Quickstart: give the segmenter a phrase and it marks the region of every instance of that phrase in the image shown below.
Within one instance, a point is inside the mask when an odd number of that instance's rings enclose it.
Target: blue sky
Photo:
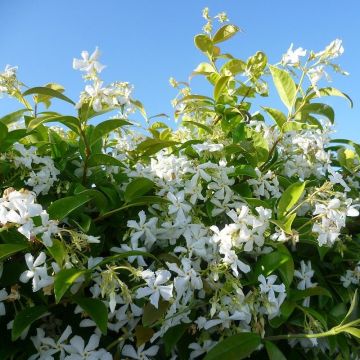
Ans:
[[[61,83],[66,89],[66,94],[76,100],[84,85],[79,72],[72,70],[72,59],[79,56],[81,51],[86,49],[92,51],[98,45],[102,52],[102,62],[108,66],[102,74],[105,82],[128,81],[135,86],[134,96],[143,102],[149,115],[165,112],[172,116],[171,100],[176,93],[169,85],[168,80],[171,75],[180,80],[187,80],[189,74],[203,58],[193,45],[193,36],[201,31],[202,24],[201,11],[207,5],[213,15],[221,11],[226,11],[231,21],[241,27],[245,31],[233,39],[225,49],[243,59],[260,50],[264,51],[273,63],[277,62],[292,42],[297,46],[320,51],[335,38],[343,39],[345,53],[338,61],[351,75],[347,77],[334,76],[332,85],[349,94],[354,99],[354,108],[350,109],[344,100],[331,99],[330,103],[336,111],[337,137],[345,137],[360,142],[360,55],[359,28],[360,0],[345,0],[341,2],[333,0],[306,0],[295,2],[280,0],[255,0],[251,1],[233,0],[185,0],[181,1],[159,0],[122,1],[118,0],[0,0],[0,69],[7,64],[19,65],[19,78],[29,86],[36,86],[51,82]],[[0,99],[0,116],[19,107],[7,99]],[[194,93],[204,91],[201,81],[194,79]],[[73,110],[64,105],[63,112],[69,114]],[[278,102],[274,99],[273,106],[278,106]]]

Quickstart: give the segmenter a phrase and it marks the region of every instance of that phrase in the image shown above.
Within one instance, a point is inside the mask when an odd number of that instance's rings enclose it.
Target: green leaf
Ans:
[[[258,282],[258,276],[262,274],[266,277],[282,266],[284,264],[291,260],[291,255],[278,251],[273,251],[273,252],[263,255],[259,258],[252,272],[249,273],[249,277],[251,282]]]
[[[343,329],[343,331],[350,334],[359,339],[360,339],[360,330],[359,328],[351,327],[347,327]]]
[[[296,87],[295,83],[288,72],[270,65],[269,66],[270,70],[275,86],[282,101],[290,112],[295,101],[296,93]]]
[[[109,134],[112,131],[116,129],[125,125],[132,125],[129,121],[122,119],[111,119],[103,122],[97,125],[94,129],[91,135],[90,141],[90,145],[94,144],[94,143],[105,135]]]
[[[348,320],[350,320],[353,314],[358,306],[358,294],[357,289],[356,289],[352,299],[350,307],[346,315],[342,321],[341,320],[340,326],[344,325]]]
[[[353,107],[353,102],[351,98],[348,95],[337,89],[332,87],[328,87],[326,88],[322,88],[318,90],[319,96],[315,92],[308,96],[309,99],[318,97],[327,96],[333,96],[342,97],[348,100],[351,108]]]
[[[27,136],[31,134],[26,132],[28,131],[25,129],[17,129],[7,133],[5,138],[3,138],[0,144],[0,151],[7,151],[13,144],[21,139],[26,137]]]
[[[52,116],[48,116],[38,117],[31,120],[28,125],[28,131],[30,131],[45,123],[54,122],[60,123],[66,126],[73,131],[78,134],[79,134],[81,125],[80,121],[78,118],[71,116],[56,116],[50,115]]]
[[[52,241],[53,245],[51,247],[47,247],[47,248],[51,255],[55,260],[58,265],[61,266],[63,263],[66,257],[66,250],[64,244],[58,239],[53,239]]]
[[[211,134],[213,134],[213,130],[208,126],[207,126],[204,124],[198,122],[187,120],[186,121],[182,121],[182,122],[184,125],[188,124],[193,125],[202,129]]]
[[[14,112],[8,114],[3,117],[0,118],[0,123],[2,123],[5,125],[9,125],[20,120],[23,116],[25,113],[31,111],[28,109],[21,109]]]
[[[39,319],[49,314],[47,306],[35,306],[33,307],[28,307],[16,314],[13,324],[11,335],[12,341],[16,341],[20,337],[24,330],[34,322]]]
[[[25,250],[29,248],[29,244],[28,243],[25,243],[21,244],[0,244],[0,261],[6,260],[8,258],[12,255],[17,253],[18,252]]]
[[[8,129],[6,125],[1,122],[0,123],[0,141],[2,142],[4,138],[5,140],[8,134]]]
[[[71,196],[60,199],[55,201],[49,206],[48,211],[51,219],[61,220],[71,213],[73,211],[90,201],[90,197],[86,195],[78,195],[76,196]]]
[[[193,94],[195,95],[188,95],[183,97],[177,101],[177,105],[183,102],[191,101],[198,102],[206,102],[213,105],[214,101],[212,98],[206,96]]]
[[[325,116],[325,117],[331,121],[331,123],[334,123],[335,115],[334,111],[332,107],[326,104],[316,103],[306,104],[301,110],[301,113],[309,114],[309,113],[321,115]],[[303,120],[306,120],[306,116],[305,119]]]
[[[330,298],[332,298],[332,296],[330,292],[326,289],[319,286],[315,286],[317,287],[314,287],[303,290],[292,289],[289,296],[289,299],[293,301],[298,301],[306,298],[312,296],[326,296]]]
[[[304,182],[298,182],[294,183],[291,185],[285,190],[280,198],[277,209],[278,211],[278,218],[281,218],[285,216],[289,211],[299,200],[303,194],[307,183],[306,181]]]
[[[148,121],[147,115],[144,107],[142,103],[138,100],[130,100],[130,101],[139,111],[145,120]]]
[[[92,318],[103,334],[107,334],[108,313],[106,305],[101,300],[92,298],[85,298],[75,297],[74,299],[77,304]]]
[[[46,95],[52,98],[57,98],[65,101],[73,105],[76,103],[64,95],[60,92],[56,90],[46,87],[34,87],[25,91],[22,95],[25,96],[33,94],[37,94]]]
[[[110,155],[99,153],[97,154],[91,154],[88,159],[88,166],[91,167],[104,165],[108,166],[112,166],[125,167],[123,163],[121,161]]]
[[[219,78],[215,85],[214,90],[214,97],[215,101],[218,101],[219,98],[222,94],[227,85],[230,78],[229,76],[223,76]]]
[[[165,140],[148,138],[139,144],[137,148],[137,151],[141,152],[143,156],[148,156],[156,153],[162,149],[165,148],[178,144],[178,142],[177,141]]]
[[[273,220],[275,219],[269,220],[276,225],[286,233],[286,234],[291,235],[293,234],[292,229],[292,224],[294,220],[296,217],[296,213],[295,213],[283,218],[282,218],[279,220]]]
[[[242,333],[228,337],[219,343],[213,348],[211,349],[205,357],[204,360],[239,360],[247,358],[250,355],[258,348],[261,343],[261,338],[258,334],[252,333]]]
[[[284,113],[276,109],[271,108],[267,107],[262,107],[271,117],[276,123],[281,132],[282,130],[283,125],[287,122],[287,118]]]
[[[284,284],[285,284],[286,288],[289,288],[293,280],[294,276],[294,263],[292,255],[284,244],[279,244],[277,247],[277,251],[282,254],[283,254],[288,257],[288,261],[284,262],[283,264],[279,266],[278,270],[280,274]]]
[[[220,28],[215,34],[213,38],[213,42],[214,44],[222,42],[227,40],[232,37],[240,30],[237,26],[230,24],[229,24]]]
[[[162,300],[160,300],[158,306],[158,308],[155,308],[150,302],[146,304],[143,310],[142,320],[142,324],[146,327],[153,325],[155,323],[163,317],[167,311],[170,305],[170,303]]]
[[[71,269],[63,269],[58,272],[55,276],[54,285],[54,290],[56,303],[59,303],[61,299],[63,296],[75,281],[81,276],[87,273],[89,271],[87,270],[73,268],[69,268]]]
[[[117,262],[122,259],[125,259],[129,257],[138,256],[147,257],[151,258],[156,261],[159,261],[155,256],[147,252],[140,251],[136,250],[131,250],[133,251],[128,251],[118,254],[110,256],[108,256],[98,263],[89,269],[91,270],[113,262]]]
[[[269,341],[265,341],[265,346],[269,359],[270,360],[286,360],[286,358],[280,350],[274,343]]]
[[[238,73],[243,73],[246,69],[246,63],[243,61],[239,59],[231,59],[221,67],[220,72],[222,74],[226,74],[226,71],[228,71],[233,75],[240,74]]]
[[[194,36],[194,42],[196,47],[203,52],[211,52],[213,48],[213,43],[210,38],[207,35],[201,34]]]
[[[249,165],[240,165],[235,167],[234,174],[235,175],[239,176],[240,175],[244,175],[253,178],[258,178],[258,176],[254,168],[255,167],[253,167]]]
[[[171,352],[176,345],[189,327],[189,324],[188,324],[183,323],[176,326],[172,327],[168,330],[167,330],[162,339],[163,339],[165,347],[165,352],[168,357],[171,353]]]
[[[135,178],[133,181],[128,184],[126,188],[124,193],[124,197],[126,202],[130,202],[134,200],[134,199],[146,194],[147,193],[155,186],[155,183],[147,178],[139,177],[140,178]]]
[[[216,70],[211,64],[204,62],[202,63],[200,63],[194,70],[192,74],[196,75],[197,74],[209,75],[210,74],[214,72],[216,72]]]

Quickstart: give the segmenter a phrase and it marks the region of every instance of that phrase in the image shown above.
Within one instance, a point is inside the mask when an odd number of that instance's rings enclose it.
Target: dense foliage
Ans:
[[[203,76],[214,93],[200,96],[187,83],[169,80],[178,93],[174,100],[175,118],[179,123],[175,130],[156,117],[148,117],[141,103],[132,97],[132,86],[124,81],[105,85],[99,76],[105,67],[99,62],[99,51],[81,53],[81,59],[74,59],[73,68],[83,72],[86,85],[77,103],[67,97],[60,85],[52,83],[30,89],[17,78],[17,68],[9,66],[0,74],[0,93],[17,99],[23,105],[19,110],[0,118],[0,265],[0,359],[207,359],[241,359],[249,356],[253,359],[359,359],[360,318],[356,291],[360,281],[360,241],[357,231],[360,178],[360,145],[347,140],[333,139],[334,110],[321,98],[337,95],[352,103],[349,97],[336,88],[320,86],[330,70],[346,74],[334,61],[344,52],[341,41],[336,39],[322,51],[316,52],[290,47],[279,63],[270,66],[263,51],[244,60],[222,52],[220,46],[239,31],[222,13],[212,18],[205,8],[203,16],[206,20],[203,33],[195,36],[195,44],[207,60],[198,65],[191,76]],[[259,105],[269,94],[268,80],[274,100],[279,96],[286,111]],[[50,110],[54,101],[72,104],[73,112],[66,115]],[[134,121],[135,111],[144,116],[143,126]]]

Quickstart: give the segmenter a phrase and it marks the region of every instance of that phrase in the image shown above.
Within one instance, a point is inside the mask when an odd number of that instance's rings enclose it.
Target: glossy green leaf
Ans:
[[[351,327],[345,327],[343,331],[350,334],[355,337],[359,339],[360,339],[360,330],[359,328]]]
[[[274,343],[269,341],[265,341],[265,346],[269,359],[270,360],[286,360],[286,358],[282,352],[280,350]]]
[[[42,95],[46,95],[52,98],[57,98],[67,102],[73,105],[76,103],[58,91],[47,87],[34,87],[25,91],[22,95],[25,96],[33,94],[38,95],[38,94]]]
[[[49,314],[47,306],[35,306],[33,307],[28,307],[16,314],[13,325],[12,329],[11,334],[12,341],[16,341],[21,335],[32,323],[41,318]]]
[[[229,76],[223,76],[219,78],[215,85],[214,90],[214,97],[215,101],[218,101],[219,98],[223,93],[227,85],[230,78]]]
[[[125,125],[132,125],[129,121],[122,119],[111,119],[102,122],[95,127],[91,135],[90,144],[91,145],[104,136],[108,134],[112,131],[121,127]]]
[[[203,52],[211,52],[213,48],[213,43],[209,37],[207,35],[203,34],[199,34],[194,37],[194,42],[196,47]]]
[[[4,124],[5,125],[9,125],[19,121],[23,116],[23,115],[31,110],[28,109],[21,109],[14,112],[8,114],[0,118],[0,123]]]
[[[79,277],[86,274],[88,270],[79,269],[75,268],[71,268],[69,269],[63,269],[58,272],[55,276],[54,285],[54,290],[56,303],[59,303],[61,299],[63,296]]]
[[[213,38],[213,42],[214,44],[222,42],[227,40],[234,36],[240,29],[236,26],[231,24],[227,24],[227,25],[222,26],[215,34]]]
[[[130,202],[141,196],[145,195],[147,193],[155,186],[154,182],[146,178],[138,177],[140,178],[135,178],[133,181],[128,184],[126,188],[124,193],[124,197],[126,202]]]
[[[262,107],[271,117],[276,123],[277,124],[280,131],[282,131],[283,125],[287,122],[287,118],[285,114],[282,112],[276,109],[267,107]]]
[[[304,290],[302,290],[292,289],[289,295],[289,299],[293,301],[297,301],[313,296],[325,296],[331,298],[332,298],[332,296],[330,292],[325,288],[319,286],[315,286],[315,287],[308,288]]]
[[[231,59],[221,67],[220,72],[222,74],[229,75],[225,72],[229,72],[233,75],[236,75],[240,73],[243,73],[246,69],[246,63],[243,61],[239,59]]]
[[[290,74],[286,71],[270,65],[269,67],[275,86],[282,101],[288,109],[290,111],[295,101],[296,93],[296,87],[295,83]]]
[[[250,355],[258,348],[261,343],[261,338],[258,334],[252,333],[242,333],[235,335],[231,336],[220,342],[208,352],[204,359],[205,360],[239,360],[247,358]]]
[[[166,332],[163,336],[162,339],[164,343],[165,347],[165,352],[167,356],[169,356],[176,345],[181,338],[189,327],[189,324],[182,323],[182,324],[177,325],[172,327],[168,330]]]
[[[187,120],[182,122],[184,125],[189,124],[189,125],[193,125],[202,129],[211,134],[213,133],[213,130],[208,126],[207,126],[204,124],[198,122]]]
[[[334,123],[335,115],[334,111],[332,107],[326,104],[316,103],[313,103],[302,106],[301,113],[310,114],[308,113],[322,115],[331,121],[331,123]],[[305,119],[303,120],[306,120],[306,116],[305,114]]]
[[[123,163],[121,161],[110,155],[99,153],[95,154],[91,154],[88,159],[88,166],[91,167],[104,165],[106,166],[110,166],[125,167]]]
[[[28,125],[28,131],[30,131],[34,129],[43,124],[52,122],[59,123],[63,124],[76,133],[79,134],[81,125],[79,119],[75,117],[71,116],[55,116],[52,115],[48,116],[38,117],[31,120]]]
[[[177,141],[167,140],[156,139],[148,138],[139,144],[137,148],[137,151],[141,152],[145,157],[145,155],[149,156],[156,153],[162,149],[165,148],[178,144],[178,142]]]
[[[242,175],[253,178],[258,178],[258,176],[255,170],[255,168],[249,165],[239,165],[235,167],[234,171],[234,175],[240,176]]]
[[[318,94],[314,92],[309,96],[308,97],[309,99],[318,97],[331,96],[341,97],[344,98],[349,101],[349,104],[352,109],[353,105],[353,102],[351,98],[348,95],[337,89],[332,87],[326,87],[328,88],[324,88],[318,89]]]
[[[304,182],[298,182],[294,183],[291,185],[285,190],[280,198],[277,209],[278,211],[278,217],[281,218],[285,216],[293,207],[299,200],[303,194],[306,186],[307,181]]]
[[[350,307],[346,315],[342,321],[341,321],[340,325],[343,325],[352,320],[353,313],[355,312],[358,307],[358,290],[356,289],[351,302]]]
[[[29,243],[18,243],[14,244],[8,243],[10,244],[0,244],[0,261],[6,260],[6,259],[15,254],[18,252],[25,250],[29,248]]]
[[[65,197],[55,201],[51,204],[47,210],[49,214],[51,219],[62,220],[67,216],[73,211],[87,203],[91,198],[86,195],[79,195],[73,196]]]
[[[210,74],[214,72],[216,72],[216,70],[211,64],[204,62],[202,63],[200,63],[194,70],[192,74],[199,74],[206,75]]]
[[[63,242],[58,239],[52,239],[52,243],[53,243],[51,247],[47,247],[47,248],[51,255],[55,260],[58,265],[61,266],[63,263],[66,257],[67,253],[64,245]]]
[[[77,304],[92,318],[102,333],[105,334],[107,333],[108,311],[106,306],[103,301],[99,299],[79,297],[75,297],[74,299]]]
[[[162,300],[160,300],[158,306],[158,308],[155,308],[150,302],[146,304],[143,310],[142,320],[142,324],[146,327],[153,325],[155,323],[161,319],[166,313],[170,305],[170,303]]]

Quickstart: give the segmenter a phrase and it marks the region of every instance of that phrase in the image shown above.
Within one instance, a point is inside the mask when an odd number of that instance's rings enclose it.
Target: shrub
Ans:
[[[358,359],[360,334],[356,291],[360,280],[360,245],[357,231],[360,145],[347,140],[331,138],[335,111],[321,99],[327,96],[339,96],[353,104],[347,95],[333,87],[319,87],[328,68],[346,74],[334,61],[343,51],[341,40],[335,40],[320,53],[290,47],[279,63],[269,66],[264,52],[258,52],[245,61],[223,52],[219,47],[238,32],[239,28],[229,23],[224,12],[212,18],[206,8],[203,15],[206,20],[203,33],[195,36],[195,45],[207,58],[193,70],[192,76],[203,76],[213,90],[212,94],[201,95],[192,91],[189,84],[171,79],[171,85],[179,91],[173,103],[179,125],[175,130],[155,117],[148,117],[141,103],[133,98],[131,84],[119,81],[105,86],[99,76],[104,67],[99,61],[99,49],[74,60],[73,67],[83,72],[87,84],[77,103],[67,97],[60,85],[52,83],[28,89],[17,77],[16,68],[8,66],[0,75],[0,92],[18,100],[22,107],[0,119],[0,183],[2,189],[0,203],[0,258],[1,262],[0,299],[1,359],[190,359],[241,359],[247,357],[265,359],[303,358],[304,353],[312,358]],[[269,77],[287,112],[258,104],[269,94],[268,81]],[[54,100],[70,103],[75,109],[70,116],[50,110]],[[146,129],[132,120],[135,111],[143,115]],[[216,21],[221,23],[218,31],[212,31]]]

